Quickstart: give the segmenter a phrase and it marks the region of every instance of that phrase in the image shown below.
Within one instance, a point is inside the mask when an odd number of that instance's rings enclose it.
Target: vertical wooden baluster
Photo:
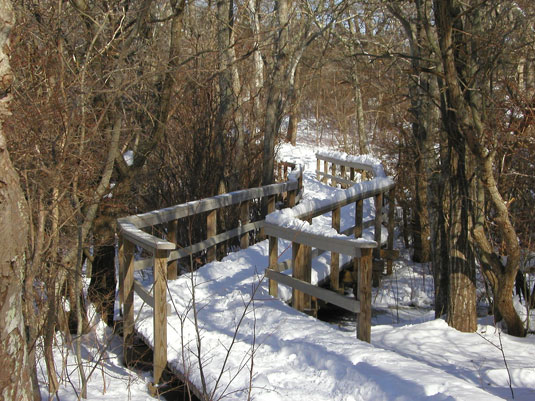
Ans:
[[[361,249],[361,254],[360,263],[356,263],[358,258],[354,258],[354,268],[358,270],[358,283],[357,298],[360,303],[360,312],[358,316],[357,334],[357,338],[362,341],[371,342],[371,315],[372,281],[372,254],[371,249]]]
[[[167,241],[176,244],[177,240],[178,220],[174,219],[176,220],[169,221],[167,227],[168,232],[167,235]],[[175,260],[170,262],[167,268],[167,276],[168,280],[173,280],[177,279],[178,275],[178,262],[179,261]]]
[[[350,180],[354,182],[355,180],[355,169],[354,167],[350,167]]]
[[[395,220],[394,222],[395,200],[395,189],[390,189],[388,196],[389,203],[388,218],[388,232],[387,249],[392,252],[394,248],[394,228]],[[392,267],[393,261],[391,255],[387,261],[387,274],[390,275],[392,274]]]
[[[346,167],[345,165],[341,165],[340,169],[341,171],[341,178],[343,179],[347,179],[346,174]],[[342,188],[347,188],[348,186],[348,185],[342,182],[341,185]]]
[[[333,291],[339,291],[339,254],[331,251],[331,263],[330,282],[330,286]],[[340,216],[341,208],[339,207],[332,211],[332,227],[338,232],[340,232]]]
[[[375,196],[374,201],[375,207],[374,238],[377,243],[377,247],[373,251],[373,257],[377,262],[377,266],[381,266],[382,262],[380,259],[381,242],[382,220],[382,212],[383,194],[381,193]],[[379,286],[381,276],[383,272],[373,269],[373,283],[374,287]]]
[[[153,385],[156,389],[159,384],[167,362],[167,303],[166,299],[167,289],[166,281],[167,273],[167,266],[168,250],[157,250],[154,259],[154,278],[153,295],[154,299],[153,318],[154,347],[153,362]]]
[[[278,238],[270,236],[269,239],[269,269],[273,270],[278,271]],[[274,280],[269,279],[269,294],[274,297],[278,297],[278,283]]]
[[[242,226],[243,226],[249,223],[249,201],[245,201],[240,204],[240,219]],[[240,240],[240,245],[241,249],[245,249],[249,247],[249,232],[242,234]]]
[[[321,180],[320,175],[321,177],[320,170],[321,166],[321,162],[319,158],[317,158],[316,174],[316,178],[317,180]]]
[[[217,209],[208,213],[207,218],[207,239],[209,239],[217,234]],[[207,262],[213,262],[216,258],[216,245],[207,248]]]
[[[121,239],[123,249],[121,263],[123,267],[119,269],[123,272],[122,286],[123,302],[123,356],[126,365],[129,366],[134,362],[133,353],[134,323],[134,254],[134,244],[123,238]]]
[[[324,160],[324,171],[323,180],[322,178],[323,183],[327,183],[328,181],[328,176],[327,178],[328,170],[328,161]]]
[[[331,168],[331,175],[334,177],[331,180],[331,186],[336,187],[337,185],[337,181],[335,177],[336,177],[336,164],[334,163],[332,163]]]
[[[300,244],[292,241],[292,277],[300,280],[304,280],[305,272],[305,248]],[[305,307],[304,300],[304,294],[300,291],[293,289],[292,294],[292,307],[300,311],[303,311]]]

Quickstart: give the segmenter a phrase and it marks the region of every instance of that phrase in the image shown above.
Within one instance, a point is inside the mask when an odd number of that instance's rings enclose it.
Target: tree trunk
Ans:
[[[24,251],[27,245],[28,223],[26,216],[26,201],[22,192],[17,174],[11,162],[2,126],[5,118],[9,115],[10,91],[13,77],[9,64],[8,54],[4,52],[10,47],[6,44],[11,29],[15,22],[15,17],[10,0],[0,0],[0,18],[2,22],[0,30],[0,91],[1,95],[0,104],[0,228],[0,296],[0,357],[3,373],[0,377],[0,397],[5,400],[31,400],[34,396],[31,381],[30,363],[28,356],[24,319],[22,295],[23,291],[23,275]]]

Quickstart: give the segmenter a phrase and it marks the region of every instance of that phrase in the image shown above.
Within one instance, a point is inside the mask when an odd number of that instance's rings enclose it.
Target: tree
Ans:
[[[452,232],[454,236],[450,254],[452,258],[453,281],[450,285],[460,290],[473,286],[473,275],[466,267],[466,262],[472,259],[472,252],[465,244],[477,245],[477,251],[483,266],[483,271],[492,286],[495,311],[504,322],[510,335],[525,336],[525,329],[513,306],[512,293],[520,259],[520,244],[506,200],[502,196],[495,174],[496,154],[501,143],[500,134],[493,125],[493,113],[499,113],[498,109],[490,109],[504,82],[514,79],[510,68],[509,57],[513,54],[511,50],[524,47],[530,41],[518,41],[514,34],[523,31],[524,15],[515,2],[507,1],[483,3],[473,1],[461,3],[455,0],[440,1],[434,0],[434,7],[444,72],[445,106],[442,111],[444,125],[449,137],[451,153],[450,164],[452,175],[451,186],[453,201],[457,192],[460,196],[450,211],[460,217],[453,221]],[[488,221],[496,225],[496,231],[489,231]],[[455,317],[447,319],[456,328]],[[496,238],[501,247],[492,246]],[[463,327],[475,329],[475,324]],[[450,297],[457,295],[454,290]]]
[[[22,297],[23,291],[24,251],[27,244],[28,224],[26,212],[26,202],[20,187],[19,178],[11,162],[3,129],[4,120],[9,113],[9,107],[11,99],[11,89],[13,78],[6,49],[9,49],[8,40],[11,29],[16,21],[10,0],[0,0],[0,19],[2,23],[0,30],[0,168],[1,175],[0,182],[0,222],[2,229],[0,233],[0,358],[3,364],[2,369],[4,373],[0,378],[0,395],[3,400],[34,400],[33,387],[28,385],[31,381],[30,361],[26,339]]]

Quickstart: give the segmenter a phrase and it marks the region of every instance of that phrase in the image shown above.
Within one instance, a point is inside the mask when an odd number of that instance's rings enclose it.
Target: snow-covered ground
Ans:
[[[297,312],[280,300],[269,296],[263,272],[267,264],[267,242],[265,241],[200,268],[195,274],[183,276],[169,283],[169,301],[176,313],[168,318],[168,359],[173,368],[185,373],[198,388],[202,388],[199,365],[203,371],[208,390],[213,392],[213,399],[246,400],[249,396],[255,400],[344,400],[483,400],[504,399],[535,400],[535,337],[515,338],[503,333],[486,318],[482,319],[476,333],[461,333],[448,327],[442,319],[435,320],[433,309],[433,279],[428,266],[410,262],[408,251],[402,250],[400,259],[394,263],[394,275],[384,279],[373,295],[374,313],[371,344],[358,341],[355,334],[354,320],[329,324]],[[146,385],[151,379],[150,374],[125,369],[120,365],[121,341],[100,323],[83,341],[86,370],[93,369],[89,385],[89,399],[116,400],[150,400]],[[315,180],[315,151],[326,149],[302,142],[296,148],[285,144],[278,149],[278,158],[304,165],[305,199],[329,199],[339,191]],[[59,400],[77,400],[78,382],[72,349],[68,355],[56,353],[58,367],[65,366]],[[135,297],[136,326],[139,333],[149,341],[152,337],[152,310]],[[328,276],[329,255],[325,254],[313,262],[313,282]],[[354,220],[354,209],[349,205],[342,210],[342,229]],[[289,243],[279,243],[280,261],[292,256]],[[313,225],[330,227],[330,216],[315,218]],[[373,216],[372,203],[365,203],[365,218]],[[44,364],[39,363],[39,377],[44,383],[46,379]],[[141,272],[138,279],[150,282],[150,272]],[[282,299],[289,299],[290,291],[280,286]],[[195,330],[195,314],[199,331]],[[44,385],[41,392],[47,395]]]

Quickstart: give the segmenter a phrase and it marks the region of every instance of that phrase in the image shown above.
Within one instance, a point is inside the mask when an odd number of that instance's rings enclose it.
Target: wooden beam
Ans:
[[[337,183],[344,184],[347,186],[351,186],[355,184],[356,183],[352,181],[342,177],[331,174],[320,173],[320,175],[326,177],[324,178],[331,179],[332,184]]]
[[[153,320],[154,345],[153,356],[153,384],[156,388],[160,382],[163,372],[167,364],[167,303],[166,299],[167,289],[166,281],[167,273],[167,252],[159,250],[155,255],[154,272],[154,284],[153,291],[154,297]]]
[[[230,206],[254,199],[275,195],[298,189],[298,180],[293,180],[282,183],[269,185],[261,187],[242,190],[219,195],[205,199],[189,202],[171,207],[118,219],[119,224],[128,223],[133,225],[138,228],[141,228],[168,222],[169,221],[195,215],[228,206]]]
[[[354,231],[353,233],[355,238],[359,238],[362,236],[363,232],[363,201],[364,200],[360,199],[355,202],[355,222]]]
[[[322,300],[323,301],[335,305],[351,312],[358,313],[360,312],[360,302],[354,299],[346,297],[337,293],[311,284],[304,281],[293,278],[281,273],[268,269],[266,271],[266,275],[269,279],[296,289],[302,292]]]
[[[176,248],[175,244],[154,236],[143,231],[137,227],[130,223],[121,222],[119,225],[120,236],[121,235],[130,242],[141,247],[147,251],[153,253],[158,249],[165,250],[171,250]]]
[[[368,164],[350,161],[337,159],[329,156],[323,155],[321,153],[317,153],[316,158],[323,160],[327,162],[334,163],[342,165],[344,165],[347,167],[352,167],[358,170],[364,170],[369,172],[373,174],[374,172],[374,167],[372,164]]]
[[[374,241],[367,241],[360,239],[326,237],[322,235],[305,232],[295,229],[284,227],[269,223],[265,223],[265,230],[267,235],[273,236],[317,248],[351,256],[354,257],[360,257],[362,248],[375,248],[378,244]]]
[[[326,184],[328,179],[326,175],[328,172],[328,163],[325,159],[324,164],[324,169],[322,182]],[[318,179],[319,181],[319,177],[317,177]]]
[[[360,312],[358,316],[357,334],[357,338],[362,341],[371,342],[371,319],[372,281],[372,253],[370,249],[363,249],[363,255],[359,264],[356,258],[354,260],[355,265],[354,269],[358,272],[358,279],[357,298],[360,303]]]

